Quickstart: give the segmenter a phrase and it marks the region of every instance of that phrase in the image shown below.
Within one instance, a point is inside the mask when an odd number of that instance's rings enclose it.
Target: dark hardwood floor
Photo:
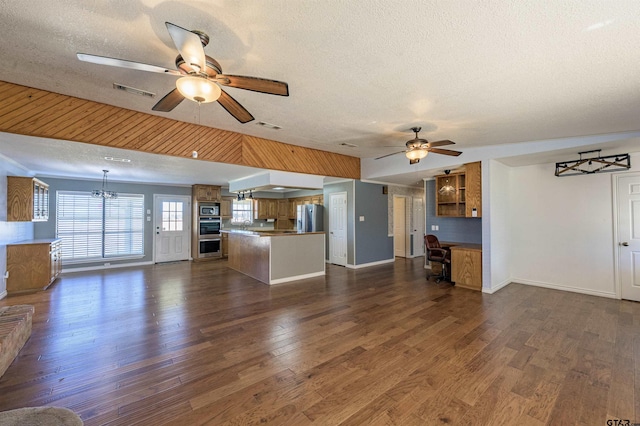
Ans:
[[[363,424],[558,425],[607,425],[607,419],[618,418],[640,422],[640,304],[513,284],[491,296],[426,280],[421,258],[357,270],[328,266],[327,276],[271,287],[226,268],[226,262],[164,264],[141,268],[66,274],[46,292],[4,298],[0,305],[33,304],[35,308],[32,336],[0,381],[0,410],[29,406],[51,405],[68,407],[80,414],[86,425],[181,424],[284,424],[359,425]]]

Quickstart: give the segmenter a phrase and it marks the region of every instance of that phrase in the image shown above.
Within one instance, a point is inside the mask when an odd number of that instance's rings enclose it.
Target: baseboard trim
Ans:
[[[577,287],[554,284],[530,280],[513,278],[511,282],[534,286],[565,291],[595,296],[610,298],[614,299],[618,299],[615,293],[595,290],[586,289]]]
[[[346,267],[350,269],[357,269],[386,264],[395,262],[395,256],[394,258],[378,261],[367,263],[355,265],[351,264],[347,264]]]
[[[128,263],[112,264],[108,266],[103,265],[99,265],[87,267],[62,269],[61,273],[64,274],[68,273],[89,271],[111,269],[129,267],[144,266],[149,265],[153,265],[154,263],[152,260],[147,262],[140,262]]]
[[[288,282],[293,281],[322,276],[326,275],[325,271],[320,271],[322,272],[318,272],[306,274],[295,276],[284,278],[272,280],[270,280],[269,284],[271,285],[284,283]]]
[[[489,294],[493,294],[513,282],[511,279],[508,279],[491,288],[485,289],[484,287],[482,290],[483,293]]]
[[[4,299],[8,294],[8,293],[6,290],[0,293],[0,300]]]

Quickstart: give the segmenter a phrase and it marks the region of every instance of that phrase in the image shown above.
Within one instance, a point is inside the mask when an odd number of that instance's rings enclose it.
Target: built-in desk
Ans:
[[[450,248],[451,252],[451,280],[458,286],[480,291],[482,290],[482,245],[480,244],[440,241],[440,246]],[[434,273],[438,273],[434,267],[433,263],[431,268]]]

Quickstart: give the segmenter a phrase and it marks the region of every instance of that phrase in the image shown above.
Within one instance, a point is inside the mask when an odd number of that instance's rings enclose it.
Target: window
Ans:
[[[56,236],[62,239],[62,258],[66,261],[83,261],[98,260],[108,258],[138,256],[144,255],[144,194],[118,194],[118,198],[114,199],[95,198],[88,192],[57,191],[56,208]]]
[[[232,217],[231,222],[235,224],[253,223],[253,200],[233,200],[232,209]]]
[[[162,231],[183,231],[183,211],[184,209],[183,202],[178,202],[172,201],[170,202],[162,202]]]

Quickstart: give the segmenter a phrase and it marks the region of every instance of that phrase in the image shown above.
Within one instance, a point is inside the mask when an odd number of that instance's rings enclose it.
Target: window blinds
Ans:
[[[64,260],[71,261],[92,260],[113,257],[123,257],[144,254],[144,194],[118,194],[118,198],[114,199],[95,198],[85,192],[57,191],[56,212],[56,236],[62,239],[62,256]]]

